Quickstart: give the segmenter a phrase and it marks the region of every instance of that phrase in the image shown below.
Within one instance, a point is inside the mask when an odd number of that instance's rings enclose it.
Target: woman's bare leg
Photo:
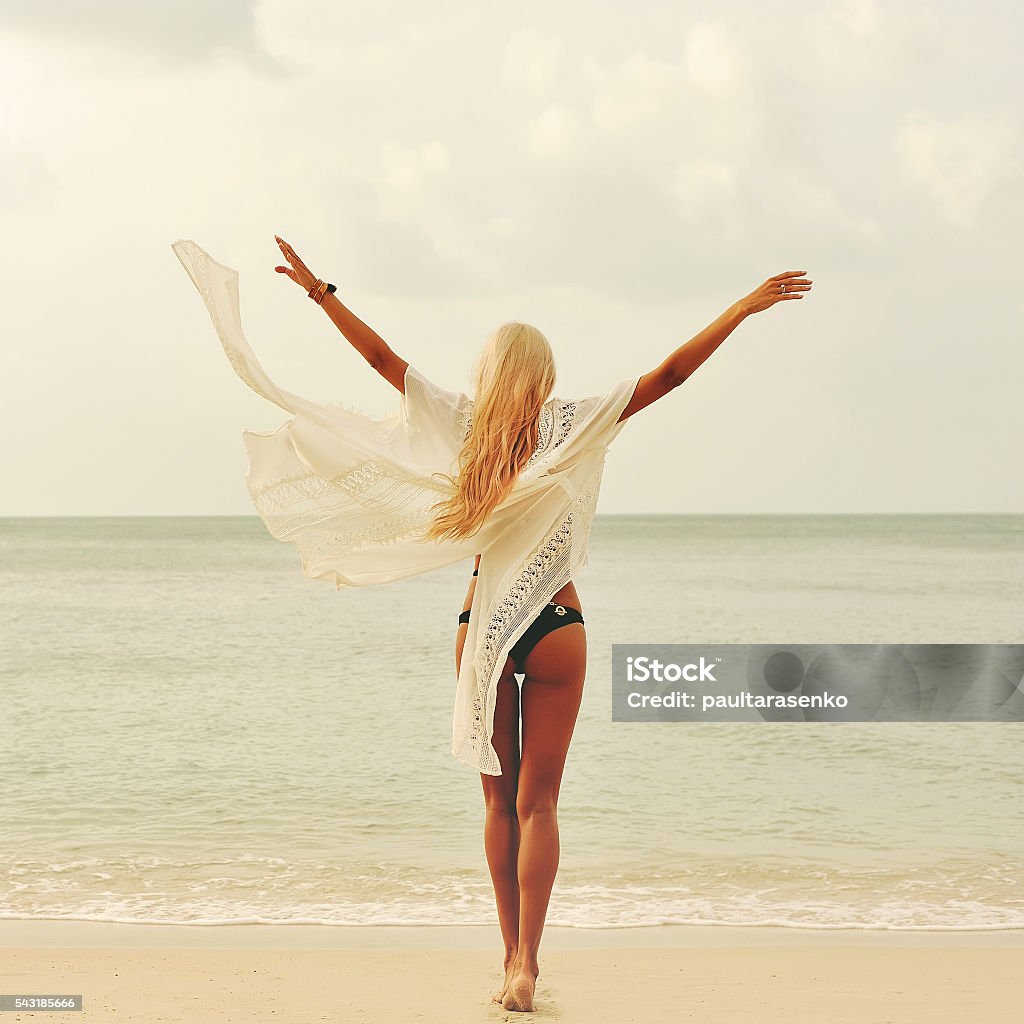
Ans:
[[[536,980],[539,973],[538,951],[559,859],[557,802],[566,757],[580,706],[586,669],[586,635],[583,623],[572,623],[547,634],[530,653],[524,666],[526,673],[521,696],[522,740],[516,808],[520,831],[518,869],[520,897],[518,946],[503,1004],[504,1009],[532,1011]]]
[[[500,1002],[504,995],[518,947],[520,897],[517,867],[519,843],[519,824],[516,815],[516,798],[519,764],[519,686],[512,672],[512,663],[508,661],[498,683],[492,741],[502,769],[502,776],[481,775],[485,806],[484,846],[495,894],[495,899],[504,946],[504,961],[505,983],[491,1001]],[[460,622],[456,640],[456,672],[459,673],[468,625]],[[467,594],[465,608],[470,606],[475,585],[474,579]]]
[[[509,664],[498,683],[492,739],[502,770],[502,776],[480,775],[485,802],[484,837],[486,856],[494,889],[500,928],[504,944],[505,983],[493,1001],[500,1002],[504,996],[517,953],[520,922],[520,887],[517,868],[520,842],[520,828],[516,810],[516,797],[519,769],[519,726],[520,700],[519,687]]]

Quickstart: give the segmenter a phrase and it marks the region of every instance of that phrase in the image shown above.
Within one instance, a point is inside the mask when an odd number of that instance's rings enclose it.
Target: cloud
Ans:
[[[552,104],[526,125],[526,140],[527,152],[536,159],[542,161],[554,160],[559,161],[575,154],[582,128],[579,117],[570,107],[564,104]]]
[[[702,20],[693,25],[686,34],[683,51],[686,70],[692,83],[705,93],[718,94],[734,90],[740,84],[740,62],[735,43],[736,31],[722,22]]]
[[[607,69],[596,58],[588,57],[582,61],[581,71],[591,84],[592,96],[590,116],[593,124],[603,132],[612,134],[647,126],[652,122],[678,99],[684,82],[684,71],[680,64],[652,57],[640,51],[632,53],[617,66]]]
[[[561,38],[544,34],[535,28],[529,27],[514,32],[506,44],[501,71],[503,81],[515,88],[522,88],[532,95],[541,96],[548,94],[555,88],[560,68],[564,60],[565,46]]]
[[[381,214],[386,219],[400,219],[416,215],[427,199],[431,178],[444,174],[449,168],[449,151],[443,142],[435,139],[413,146],[405,146],[394,143],[384,143],[381,148],[378,172],[373,176],[371,183],[377,194]]]
[[[861,38],[872,36],[878,29],[880,25],[879,5],[876,0],[846,0],[836,5],[834,14],[836,21],[856,37]]]
[[[473,249],[467,251],[453,242],[457,229],[444,230],[435,226],[443,217],[397,215],[399,200],[394,191],[388,192],[384,200],[375,202],[372,183],[351,182],[347,187],[348,200],[339,231],[347,241],[347,247],[355,266],[345,277],[356,291],[363,288],[400,294],[404,298],[457,298],[489,289],[484,264],[473,259]],[[430,205],[428,194],[424,191],[415,200]],[[446,201],[440,196],[437,201],[443,207]],[[414,202],[411,192],[404,201]]]
[[[258,0],[90,0],[86,3],[75,0],[0,0],[0,27],[8,30],[165,58],[171,62],[204,60],[226,51],[239,53],[255,70],[273,73],[283,71],[282,67],[259,42],[255,13]]]
[[[737,190],[737,168],[729,161],[699,158],[679,165],[669,182],[669,192],[682,216],[691,221],[697,220],[709,205],[719,205],[735,201]]]
[[[20,247],[7,253],[8,334],[26,339],[67,372],[61,406],[85,423],[90,391],[81,389],[93,352],[136,353],[139,316],[149,317],[146,341],[168,353],[165,395],[187,394],[195,368],[177,361],[183,318],[196,313],[166,243],[187,235],[242,270],[252,339],[282,337],[282,361],[300,351],[291,301],[278,299],[271,232],[280,230],[374,322],[402,343],[438,332],[438,370],[507,314],[533,320],[565,338],[628,339],[629,351],[566,349],[567,366],[597,383],[613,359],[650,362],[668,345],[771,272],[801,266],[813,270],[817,298],[761,317],[721,352],[687,397],[733,394],[745,379],[789,395],[803,359],[820,387],[807,414],[841,425],[855,421],[862,450],[888,457],[894,426],[882,413],[912,408],[927,419],[935,399],[914,374],[942,382],[959,409],[973,413],[971,442],[988,450],[1020,364],[1013,245],[1024,208],[1020,196],[1020,64],[1013,49],[1016,8],[986,20],[953,9],[853,0],[809,6],[790,18],[751,0],[704,8],[639,1],[629,11],[571,0],[547,8],[529,0],[512,8],[301,0],[299,11],[285,0],[0,1],[0,186]],[[1011,297],[979,332],[975,281],[964,241],[987,254],[986,287]],[[9,416],[31,417],[46,375],[24,351],[16,357],[18,373],[32,384],[10,388]],[[63,276],[73,293],[44,322],[38,318],[41,265]],[[948,504],[948,435],[934,436],[936,505]],[[67,508],[66,490],[39,475],[35,484],[53,509]],[[932,353],[956,351],[966,333],[976,339],[970,363]],[[864,502],[891,503],[880,479],[862,488]],[[797,346],[775,361],[761,335]],[[748,501],[748,487],[735,480],[724,504]],[[872,422],[861,417],[862,388],[871,388]],[[105,268],[119,259],[125,271],[113,282]]]
[[[962,114],[956,117],[943,119],[930,114],[912,114],[897,130],[893,145],[905,183],[913,190],[922,190],[945,221],[959,227],[970,227],[975,224],[989,195],[1001,185],[1017,178],[1021,168],[1017,150],[1019,132],[1015,120],[998,112]]]

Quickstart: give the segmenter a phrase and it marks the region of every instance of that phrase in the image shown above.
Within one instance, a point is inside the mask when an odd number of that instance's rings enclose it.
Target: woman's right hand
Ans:
[[[275,271],[286,275],[298,284],[308,293],[318,279],[305,265],[295,252],[291,245],[276,235],[274,235],[285,258],[290,266],[276,266]]]
[[[802,270],[781,273],[769,278],[756,289],[740,301],[739,305],[745,314],[762,311],[780,301],[802,298],[804,294],[810,290],[812,282],[803,276],[807,272]],[[782,291],[783,285],[786,290]]]

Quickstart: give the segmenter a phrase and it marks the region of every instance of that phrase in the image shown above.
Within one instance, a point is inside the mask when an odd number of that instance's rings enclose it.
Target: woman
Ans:
[[[305,290],[369,364],[403,396],[400,414],[375,421],[353,410],[310,401],[276,386],[261,367],[242,333],[237,275],[193,242],[181,240],[171,245],[203,298],[231,364],[245,383],[294,416],[273,433],[242,432],[250,462],[246,480],[257,511],[273,536],[299,549],[304,575],[344,586],[367,586],[395,581],[476,556],[456,636],[457,695],[453,728],[453,754],[479,770],[485,799],[485,847],[505,949],[503,988],[493,999],[509,1010],[531,1010],[539,971],[538,949],[560,855],[556,807],[563,769],[582,696],[587,652],[583,614],[572,577],[587,563],[588,540],[608,447],[629,417],[670,392],[692,374],[747,315],[804,295],[812,285],[801,270],[775,275],[728,309],[712,324],[648,373],[620,381],[606,393],[572,401],[550,396],[555,380],[554,358],[545,336],[530,324],[506,323],[490,336],[474,367],[474,397],[438,388],[353,315],[284,240],[275,236],[286,263],[275,268]]]

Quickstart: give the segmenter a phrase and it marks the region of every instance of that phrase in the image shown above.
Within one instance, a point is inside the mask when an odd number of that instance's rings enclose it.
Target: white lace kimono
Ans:
[[[378,421],[339,405],[317,403],[286,391],[268,379],[242,332],[237,271],[219,263],[193,241],[179,240],[171,246],[201,295],[229,360],[243,382],[293,416],[269,433],[241,432],[249,461],[246,482],[256,509],[272,536],[297,547],[304,575],[342,587],[385,584],[482,554],[457,686],[453,727],[453,754],[486,775],[502,774],[491,740],[497,683],[509,651],[554,594],[587,563],[588,541],[608,446],[624,425],[616,422],[634,392],[638,377],[621,380],[608,393],[572,401],[553,397],[542,408],[538,446],[507,497],[473,538],[457,542],[418,539],[431,517],[430,506],[451,493],[452,487],[434,472],[456,473],[460,446],[472,419],[473,402],[466,394],[438,388],[409,364],[399,414]]]

